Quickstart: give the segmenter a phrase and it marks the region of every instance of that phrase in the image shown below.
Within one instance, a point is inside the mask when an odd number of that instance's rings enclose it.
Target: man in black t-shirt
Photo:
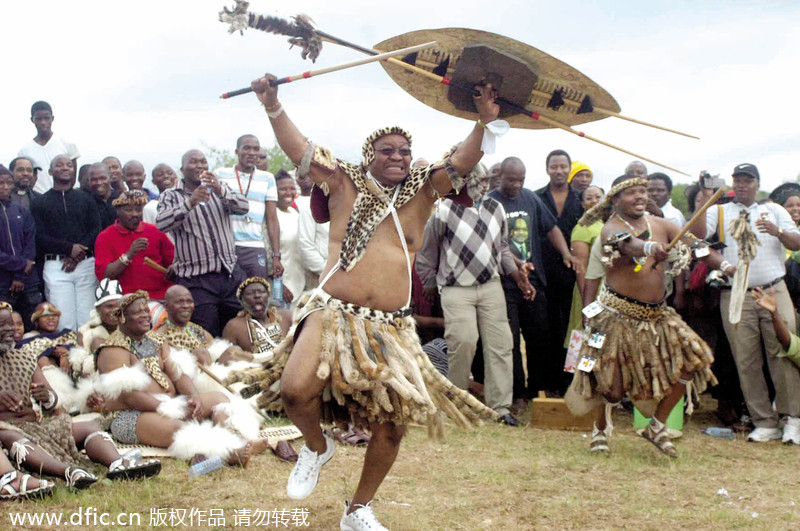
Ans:
[[[552,342],[545,290],[547,283],[542,256],[541,239],[545,238],[560,252],[564,264],[570,267],[579,262],[572,256],[554,217],[535,193],[523,187],[525,179],[525,166],[518,157],[509,157],[502,162],[500,173],[500,186],[488,195],[501,203],[505,209],[510,232],[509,237],[512,251],[522,260],[531,262],[534,266],[529,279],[537,291],[534,301],[526,301],[516,284],[510,277],[503,277],[503,285],[506,298],[509,321],[514,339],[514,409],[517,413],[538,390],[559,391],[563,378],[563,353],[559,343]],[[520,344],[520,330],[525,339],[528,374],[527,381],[523,368]]]

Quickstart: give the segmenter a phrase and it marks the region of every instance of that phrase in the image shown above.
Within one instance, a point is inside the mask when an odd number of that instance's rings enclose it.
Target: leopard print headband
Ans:
[[[243,293],[246,287],[252,284],[257,283],[263,284],[267,291],[268,297],[271,295],[271,287],[269,281],[262,277],[256,276],[254,277],[249,277],[238,286],[236,293],[236,297],[242,304]]]
[[[148,201],[148,195],[142,190],[129,190],[120,194],[120,196],[112,201],[112,207],[118,207],[128,205],[145,205]]]
[[[117,306],[111,314],[115,316],[122,322],[124,322],[124,312],[131,304],[137,300],[142,299],[149,302],[149,293],[143,290],[137,290],[137,291],[122,298]]]
[[[579,225],[586,227],[592,225],[598,220],[607,221],[610,217],[613,209],[612,200],[615,196],[625,189],[637,186],[647,186],[649,179],[637,177],[625,180],[612,187],[609,191],[604,200],[585,212],[578,222]]]
[[[404,136],[408,141],[410,146],[412,142],[412,138],[410,133],[404,129],[398,126],[390,126],[375,131],[366,139],[362,149],[362,153],[363,157],[362,166],[365,170],[374,161],[375,157],[375,152],[373,144],[375,141],[384,136],[391,134],[398,134]]]

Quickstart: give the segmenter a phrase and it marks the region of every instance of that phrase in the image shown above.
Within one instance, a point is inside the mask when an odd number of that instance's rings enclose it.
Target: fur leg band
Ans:
[[[241,438],[221,426],[214,426],[209,420],[202,423],[192,421],[187,423],[174,434],[172,443],[168,449],[171,456],[178,459],[188,460],[197,454],[203,454],[209,457],[219,457],[226,462],[232,452],[242,447],[245,443]]]

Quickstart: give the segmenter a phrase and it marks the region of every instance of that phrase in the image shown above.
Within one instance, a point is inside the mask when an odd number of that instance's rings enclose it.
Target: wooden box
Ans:
[[[531,409],[531,427],[553,429],[591,431],[594,419],[592,413],[579,417],[573,416],[566,404],[564,398],[547,398],[544,392],[540,391],[538,397],[532,400]]]

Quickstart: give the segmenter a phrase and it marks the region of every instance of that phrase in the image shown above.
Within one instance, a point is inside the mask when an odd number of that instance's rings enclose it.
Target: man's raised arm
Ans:
[[[251,85],[258,99],[264,106],[277,141],[282,150],[296,166],[300,167],[310,144],[306,138],[289,118],[277,96],[278,88],[269,86],[269,81],[277,78],[270,74],[265,74],[265,76],[252,82]],[[309,169],[309,176],[315,182],[326,181],[335,171],[335,166],[331,171],[326,171],[322,168],[310,164]]]
[[[481,159],[483,155],[481,147],[486,124],[496,120],[499,114],[500,108],[495,102],[496,91],[488,84],[484,86],[475,86],[482,94],[473,98],[479,114],[480,119],[475,124],[471,132],[450,157],[450,163],[460,175],[467,175]],[[452,189],[451,179],[443,168],[433,173],[432,182],[436,191],[443,195],[449,193]]]

